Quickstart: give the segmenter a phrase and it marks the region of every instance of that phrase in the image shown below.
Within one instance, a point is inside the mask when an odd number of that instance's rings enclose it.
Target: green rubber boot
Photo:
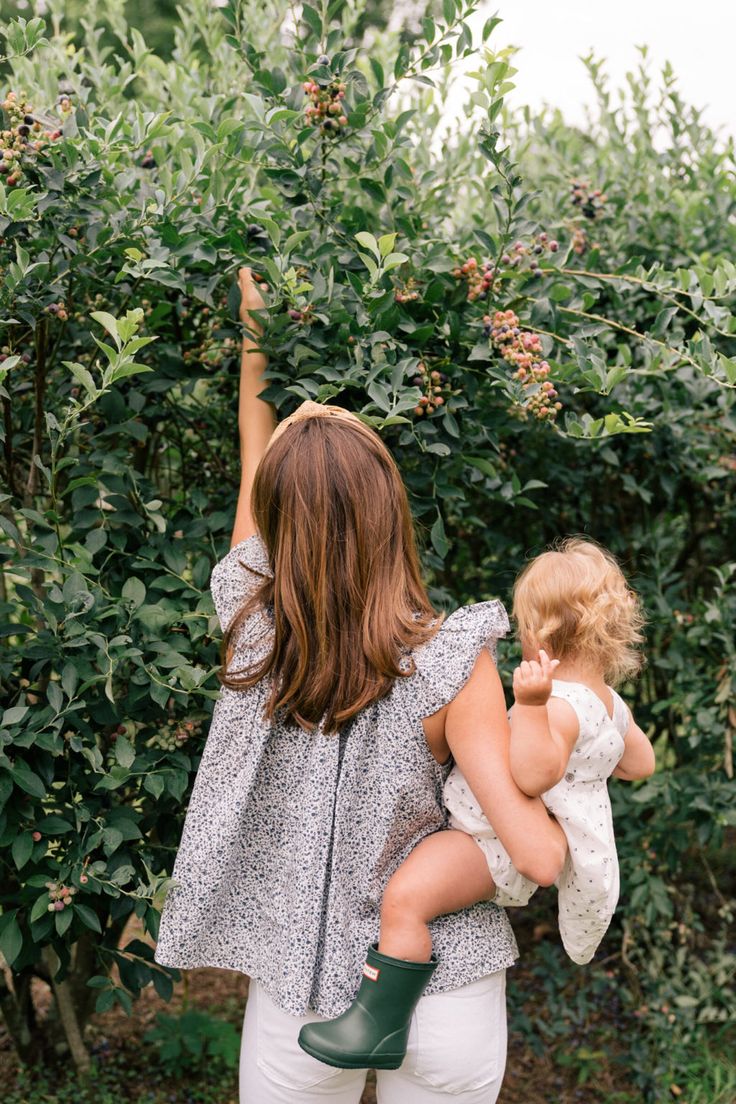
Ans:
[[[437,965],[436,959],[426,963],[400,960],[379,953],[374,945],[369,948],[358,995],[349,1009],[335,1020],[308,1024],[301,1029],[298,1040],[302,1049],[320,1061],[337,1068],[389,1070],[398,1069],[405,1057],[411,1016]]]

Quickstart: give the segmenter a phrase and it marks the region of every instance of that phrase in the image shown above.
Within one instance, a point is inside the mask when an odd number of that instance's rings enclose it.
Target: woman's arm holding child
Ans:
[[[515,784],[509,771],[508,730],[505,701],[500,681],[491,657],[486,651],[480,655],[468,682],[450,705],[423,722],[431,751],[446,755],[449,750],[518,871],[538,884],[551,885],[562,869],[568,848],[565,834],[538,798],[528,798]],[[389,881],[382,902],[379,951],[392,957],[425,962],[431,954],[431,939],[427,925],[436,916],[455,911],[491,897],[495,889],[484,853],[472,838],[459,830],[439,831],[421,841]]]
[[[562,778],[579,733],[578,721],[574,712],[565,701],[551,698],[553,672],[557,664],[557,660],[550,660],[546,652],[541,649],[539,661],[524,661],[514,672],[513,683],[515,702],[511,714],[510,764],[513,777],[520,789],[530,797],[535,797],[547,791]]]
[[[567,853],[567,842],[563,831],[538,798],[522,793],[510,770],[509,731],[503,692],[498,674],[489,655],[485,653],[479,657],[473,674],[461,693],[449,706],[446,721],[446,738],[455,761],[518,872],[539,885],[551,885],[560,873]]]

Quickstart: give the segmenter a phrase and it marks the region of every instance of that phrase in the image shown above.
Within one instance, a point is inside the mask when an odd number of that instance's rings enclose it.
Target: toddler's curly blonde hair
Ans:
[[[614,556],[589,539],[569,538],[530,561],[516,581],[513,594],[513,612],[521,639],[536,648],[543,648],[554,658],[561,660],[574,657],[600,666],[607,681],[615,685],[636,674],[642,665],[642,656],[637,647],[643,639],[642,630],[644,619],[638,597],[628,585]]]

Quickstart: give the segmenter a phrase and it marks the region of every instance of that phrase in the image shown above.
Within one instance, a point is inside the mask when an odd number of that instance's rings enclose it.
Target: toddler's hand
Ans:
[[[539,661],[523,661],[520,666],[515,669],[513,677],[513,688],[516,702],[521,705],[545,705],[551,695],[553,673],[560,660],[551,660],[544,650],[539,651]]]

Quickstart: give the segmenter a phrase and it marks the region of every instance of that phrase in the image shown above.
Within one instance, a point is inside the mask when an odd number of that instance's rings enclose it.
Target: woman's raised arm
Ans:
[[[258,340],[262,333],[262,326],[255,312],[263,310],[265,305],[261,292],[254,280],[251,269],[243,266],[239,271],[239,283],[241,294],[240,316],[246,330],[243,337],[239,394],[238,422],[240,443],[241,477],[234,526],[231,539],[231,547],[255,533],[256,529],[251,510],[251,492],[255,473],[276,425],[274,407],[259,397],[267,385],[264,376],[268,358],[259,350]]]
[[[495,832],[519,873],[540,885],[551,885],[562,870],[567,850],[566,838],[561,828],[550,816],[539,798],[530,798],[519,789],[511,776],[509,758],[509,727],[501,682],[490,655],[484,651],[479,657],[469,680],[448,708],[445,720],[445,735],[454,759]]]

